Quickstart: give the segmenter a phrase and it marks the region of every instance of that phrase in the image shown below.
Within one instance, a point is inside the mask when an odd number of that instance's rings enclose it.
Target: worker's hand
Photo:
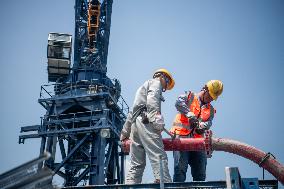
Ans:
[[[206,128],[202,123],[198,123],[200,124],[195,128],[195,132],[200,135],[201,135],[205,132]]]
[[[125,140],[129,138],[127,137],[125,137],[122,133],[120,136],[120,141],[124,141]]]
[[[198,119],[196,118],[191,118],[193,119],[189,119],[190,127],[190,129],[194,129],[198,127],[200,123]]]
[[[197,119],[194,113],[192,112],[188,112],[186,115],[186,117],[190,120],[196,120]]]

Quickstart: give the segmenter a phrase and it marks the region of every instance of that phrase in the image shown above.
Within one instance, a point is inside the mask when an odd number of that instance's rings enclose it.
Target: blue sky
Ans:
[[[176,85],[174,89],[165,93],[166,102],[162,104],[162,110],[166,120],[168,130],[176,113],[174,103],[177,96],[186,90],[198,92],[209,79],[221,79],[224,84],[224,93],[213,105],[217,110],[212,128],[214,136],[233,139],[252,145],[266,152],[271,152],[283,165],[284,161],[283,138],[284,128],[282,116],[284,104],[283,100],[284,84],[284,2],[280,0],[241,0],[237,1],[229,0],[180,0],[176,1],[164,0],[114,0],[108,61],[108,77],[113,78],[118,78],[122,85],[122,94],[131,107],[136,89],[147,79],[151,77],[155,69],[163,67],[171,71],[176,81]],[[1,25],[0,36],[0,77],[1,87],[0,102],[1,106],[0,115],[0,144],[1,156],[0,173],[6,171],[39,155],[40,140],[35,139],[27,140],[24,145],[17,144],[21,126],[39,124],[41,116],[45,114],[44,110],[37,102],[41,85],[47,83],[46,58],[47,37],[49,32],[60,32],[74,35],[74,2],[69,0],[62,0],[38,1],[34,0],[24,1],[17,0],[11,1],[0,1],[0,21]],[[262,178],[262,169],[252,162],[241,157],[223,152],[214,152],[212,158],[208,160],[207,180],[220,180],[225,179],[224,166],[238,167],[242,177],[255,177]],[[144,182],[153,181],[152,171],[148,162]],[[172,153],[168,153],[170,171],[173,175],[173,162]],[[266,172],[264,178],[272,180],[273,176]],[[190,172],[186,181],[191,181]]]

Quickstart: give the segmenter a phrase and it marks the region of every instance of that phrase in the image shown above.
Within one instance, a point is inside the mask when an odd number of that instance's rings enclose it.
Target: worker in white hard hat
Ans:
[[[122,141],[130,137],[132,142],[130,146],[130,164],[129,171],[126,177],[126,184],[134,184],[141,183],[143,174],[146,164],[146,153],[150,161],[156,183],[160,182],[160,161],[162,161],[162,167],[164,178],[163,182],[171,182],[171,179],[168,168],[168,160],[166,152],[165,153],[161,133],[165,127],[164,119],[161,113],[161,101],[163,101],[162,93],[173,88],[175,84],[174,80],[170,73],[165,69],[158,69],[154,74],[152,79],[148,80],[137,90],[132,110],[129,114],[121,132],[120,140]]]
[[[186,92],[178,97],[175,105],[178,112],[176,116],[171,129],[170,132],[178,137],[183,138],[199,138],[203,137],[205,131],[210,129],[214,115],[216,111],[211,104],[212,101],[217,99],[223,92],[223,83],[219,80],[209,80],[199,93],[196,94],[190,91]],[[191,167],[191,174],[193,178],[193,181],[205,181],[206,177],[206,171],[207,159],[205,151],[173,151],[174,159],[174,171],[173,182],[184,182],[186,179],[186,174],[189,164]]]

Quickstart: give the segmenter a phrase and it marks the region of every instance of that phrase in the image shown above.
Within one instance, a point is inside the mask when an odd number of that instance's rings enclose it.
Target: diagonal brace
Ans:
[[[69,161],[69,159],[76,151],[77,150],[78,150],[90,135],[89,133],[87,134],[86,135],[82,140],[81,138],[81,140],[70,152],[58,166],[54,169],[54,173],[53,175],[57,173],[61,167],[65,164],[68,159]]]

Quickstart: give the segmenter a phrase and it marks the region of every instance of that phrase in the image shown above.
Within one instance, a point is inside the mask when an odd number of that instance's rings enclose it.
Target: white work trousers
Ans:
[[[136,119],[136,123],[132,124],[132,131],[130,137],[132,141],[130,148],[130,166],[129,171],[126,177],[126,184],[134,184],[141,183],[143,174],[146,164],[146,153],[150,161],[155,179],[160,179],[160,159],[159,157],[161,154],[163,167],[162,167],[164,178],[164,182],[171,182],[171,179],[168,168],[168,160],[166,152],[164,150],[164,146],[162,140],[161,132],[154,128],[154,124],[150,123],[148,124],[144,124],[141,122],[141,118],[140,116]]]

